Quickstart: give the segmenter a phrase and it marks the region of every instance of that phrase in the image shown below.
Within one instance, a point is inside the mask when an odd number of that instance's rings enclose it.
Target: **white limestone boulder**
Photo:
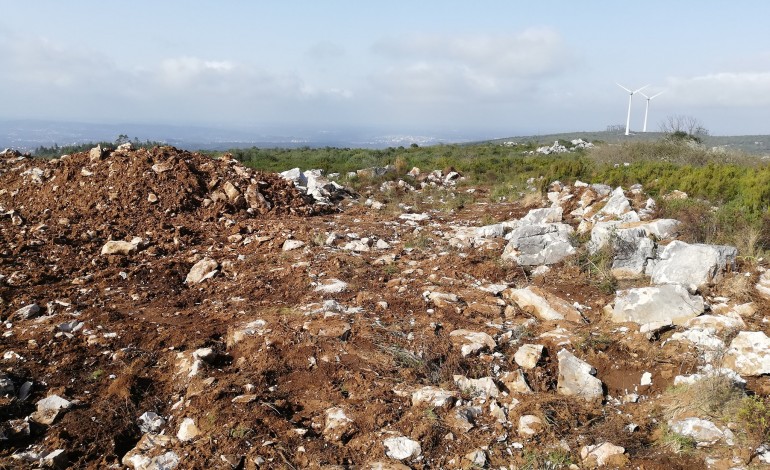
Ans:
[[[426,406],[436,408],[442,408],[450,406],[454,402],[458,395],[456,391],[452,391],[432,386],[424,386],[414,391],[411,395],[411,401],[413,406]]]
[[[534,266],[555,264],[577,252],[571,243],[572,227],[562,223],[550,223],[549,224],[523,225],[512,231],[508,236],[510,240],[505,249],[502,256],[504,260],[511,260],[522,266]]]
[[[761,331],[754,332],[742,331],[733,339],[724,357],[724,367],[731,369],[743,376],[757,376],[770,374],[770,338]]]
[[[682,285],[664,285],[655,287],[636,288],[618,291],[614,302],[614,306],[611,310],[611,321],[616,322],[632,322],[642,325],[653,323],[670,323],[676,325],[682,325],[691,319],[703,313],[705,307],[702,297],[690,294]]]
[[[203,258],[195,264],[193,266],[186,277],[185,284],[192,285],[200,283],[207,279],[211,278],[217,274],[219,265],[218,262],[210,258]]]
[[[588,401],[602,400],[603,396],[602,381],[593,376],[596,372],[594,368],[589,364],[581,360],[565,349],[561,349],[557,354],[558,362],[558,372],[557,393],[567,396],[574,396],[582,398]]]
[[[719,245],[691,244],[679,241],[673,241],[659,252],[658,259],[654,263],[650,272],[652,284],[680,284],[685,286],[692,292],[699,290],[720,278],[721,274],[726,268],[734,266],[738,251],[735,247]]]
[[[548,321],[565,320],[578,323],[583,323],[583,318],[579,311],[571,304],[557,296],[535,286],[530,286],[520,289],[508,289],[502,293],[505,298],[514,302],[522,309],[534,315],[544,321]]]
[[[386,455],[392,459],[401,460],[414,458],[420,456],[422,450],[419,442],[416,441],[403,436],[391,437],[383,440],[383,444],[386,450]]]
[[[629,201],[626,197],[622,188],[623,187],[617,187],[611,194],[605,205],[600,210],[598,214],[602,215],[619,217],[625,214],[631,210],[631,206]]]
[[[544,345],[534,344],[525,344],[518,349],[514,355],[514,361],[521,367],[528,370],[534,368],[537,364],[542,356],[544,349]]]
[[[647,233],[641,228],[635,228],[633,229],[626,229],[617,231],[612,241],[614,257],[611,269],[612,275],[619,279],[632,279],[640,277],[644,274],[648,261],[654,257],[655,243],[647,237]]]

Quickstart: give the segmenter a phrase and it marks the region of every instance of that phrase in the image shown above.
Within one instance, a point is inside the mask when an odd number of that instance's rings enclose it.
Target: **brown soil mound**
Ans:
[[[149,229],[156,229],[180,219],[203,221],[237,213],[239,218],[288,214],[309,215],[316,212],[311,199],[298,192],[293,185],[277,175],[252,170],[227,157],[219,160],[169,147],[156,147],[151,149],[106,151],[97,149],[49,161],[21,157],[0,159],[0,203],[6,211],[13,210],[28,222],[67,225],[65,219],[80,229],[97,229],[107,224],[114,229],[136,231],[138,220]]]

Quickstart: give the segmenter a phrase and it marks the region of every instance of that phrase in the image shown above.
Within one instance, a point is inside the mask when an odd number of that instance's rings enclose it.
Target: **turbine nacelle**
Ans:
[[[633,91],[629,89],[618,83],[616,83],[619,87],[626,91],[631,95],[632,95],[639,92],[645,88],[646,88],[650,85],[646,85]]]

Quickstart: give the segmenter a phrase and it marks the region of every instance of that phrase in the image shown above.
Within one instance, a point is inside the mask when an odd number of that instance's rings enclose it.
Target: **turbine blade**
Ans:
[[[649,99],[652,99],[664,93],[667,90],[664,90],[650,97]]]
[[[648,100],[652,99],[652,98],[647,96],[647,95],[642,92],[639,92],[639,94],[640,94],[645,98]]]
[[[639,92],[643,89],[648,87],[650,85],[646,85],[630,93],[635,93]]]
[[[618,83],[616,83],[619,87],[630,93],[634,93],[631,90]]]

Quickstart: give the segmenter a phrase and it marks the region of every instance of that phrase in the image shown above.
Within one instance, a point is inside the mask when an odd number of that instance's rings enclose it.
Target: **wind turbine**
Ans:
[[[648,97],[648,96],[641,92],[639,93],[646,98],[646,103],[645,114],[643,132],[647,133],[647,122],[649,106],[651,100],[656,97],[665,92],[665,90],[662,91],[654,95]]]
[[[632,91],[624,86],[617,83],[617,85],[629,93],[629,99],[627,117],[626,127],[625,131],[625,135],[629,135],[631,108],[632,98],[634,94],[650,85],[646,85],[636,90]]]

